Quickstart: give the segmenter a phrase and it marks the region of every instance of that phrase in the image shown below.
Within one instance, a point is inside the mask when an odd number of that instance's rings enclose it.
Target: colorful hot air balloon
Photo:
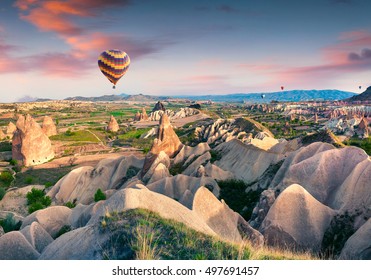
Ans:
[[[281,86],[281,90],[285,89],[284,88],[284,86]]]
[[[265,98],[265,94],[262,94],[261,97],[262,99]]]
[[[98,59],[98,65],[101,71],[107,78],[110,82],[114,84],[114,89],[116,84],[119,80],[127,71],[129,67],[130,63],[130,59],[128,55],[124,52],[119,50],[107,50],[102,52]]]

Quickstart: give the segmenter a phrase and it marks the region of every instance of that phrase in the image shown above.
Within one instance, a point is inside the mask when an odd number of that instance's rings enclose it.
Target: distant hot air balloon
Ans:
[[[284,88],[284,86],[281,86],[281,90],[285,89]]]
[[[128,55],[124,52],[119,50],[107,50],[102,52],[98,59],[98,65],[101,71],[107,78],[110,82],[114,84],[114,89],[116,84],[119,80],[127,71],[129,67],[130,63],[130,59]]]
[[[361,87],[363,86],[359,86],[359,89],[363,88]]]
[[[265,98],[265,94],[262,94],[261,97],[262,99]]]

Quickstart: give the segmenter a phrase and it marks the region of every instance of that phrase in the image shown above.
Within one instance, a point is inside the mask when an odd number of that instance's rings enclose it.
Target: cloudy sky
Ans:
[[[26,96],[58,99],[73,96],[95,96],[118,93],[163,95],[240,93],[280,91],[280,85],[288,89],[336,89],[359,92],[358,86],[366,87],[371,84],[371,0],[314,0],[308,1],[286,0],[233,0],[189,0],[185,1],[159,0],[0,0],[0,102],[16,101]],[[98,69],[97,60],[100,53],[107,49],[120,49],[127,52],[132,60],[127,74],[118,82],[116,91]]]

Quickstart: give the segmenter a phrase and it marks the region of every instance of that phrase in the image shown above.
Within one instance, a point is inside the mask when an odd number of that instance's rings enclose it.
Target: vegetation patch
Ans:
[[[371,135],[370,137],[363,139],[353,137],[353,138],[344,141],[344,144],[348,146],[354,146],[362,148],[370,157],[371,155]]]
[[[85,130],[71,131],[70,129],[65,132],[66,133],[55,135],[50,137],[51,140],[64,141],[86,142],[98,143],[102,141],[101,140],[97,138],[94,134],[87,130]]]
[[[14,179],[12,174],[8,171],[2,171],[0,174],[0,187],[7,189],[11,184]]]
[[[335,215],[332,220],[329,227],[326,231],[323,238],[322,245],[322,250],[323,257],[327,258],[336,258],[340,254],[343,247],[345,243],[351,235],[353,235],[355,231],[354,227],[354,223],[355,217],[359,214],[357,213],[352,214],[346,211],[344,213]]]
[[[115,259],[122,259],[151,260],[155,259],[172,260],[227,260],[250,259],[304,259],[315,258],[312,256],[295,254],[291,252],[275,251],[265,248],[257,250],[247,243],[237,244],[228,243],[214,237],[206,235],[189,228],[183,224],[172,220],[162,218],[158,214],[142,209],[136,209],[118,213],[107,213],[102,219],[100,225],[100,232],[110,234],[109,241],[102,245],[103,258],[112,260]]]
[[[20,221],[16,221],[13,214],[9,213],[6,217],[5,219],[0,219],[0,225],[3,229],[5,233],[13,231],[16,231],[20,229],[22,222]]]
[[[6,141],[2,141],[1,143],[0,141],[0,152],[12,151],[12,145],[11,143]]]
[[[213,163],[216,161],[220,160],[222,157],[222,155],[220,151],[214,150],[213,149],[209,151],[211,156],[210,162]]]
[[[19,188],[29,185],[29,180],[31,180],[27,178],[32,178],[32,184],[43,185],[49,187],[55,185],[61,178],[72,170],[73,166],[63,166],[63,167],[48,169],[36,169],[30,168],[22,172],[18,172],[15,176],[15,180],[12,184],[12,186]]]
[[[6,191],[4,187],[0,187],[0,202],[2,200],[6,193]]]
[[[169,168],[169,173],[174,176],[180,174],[184,171],[183,164],[182,162],[174,164]]]
[[[251,216],[253,210],[256,204],[259,200],[260,195],[262,190],[250,190],[246,193],[246,189],[253,184],[246,184],[243,180],[230,179],[223,181],[217,181],[220,188],[220,192],[219,199],[223,199],[230,208],[235,211],[239,213],[245,220],[249,220]]]
[[[40,190],[32,187],[31,191],[26,194],[27,201],[27,205],[29,206],[28,210],[30,214],[38,210],[46,208],[51,205],[51,198],[48,196],[46,196],[44,190]]]
[[[96,192],[94,196],[94,201],[97,202],[101,200],[105,200],[106,198],[106,196],[100,188],[96,191]]]

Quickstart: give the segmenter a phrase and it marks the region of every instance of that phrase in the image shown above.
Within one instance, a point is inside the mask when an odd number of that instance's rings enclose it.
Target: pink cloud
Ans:
[[[78,18],[93,17],[100,13],[101,10],[107,7],[114,6],[125,6],[130,2],[126,0],[121,1],[121,0],[64,0],[66,1],[58,0],[53,1],[41,0],[17,0],[15,6],[21,10],[20,17],[36,26],[42,31],[51,31],[63,36],[69,36],[83,33],[84,29],[78,26],[72,19]]]

